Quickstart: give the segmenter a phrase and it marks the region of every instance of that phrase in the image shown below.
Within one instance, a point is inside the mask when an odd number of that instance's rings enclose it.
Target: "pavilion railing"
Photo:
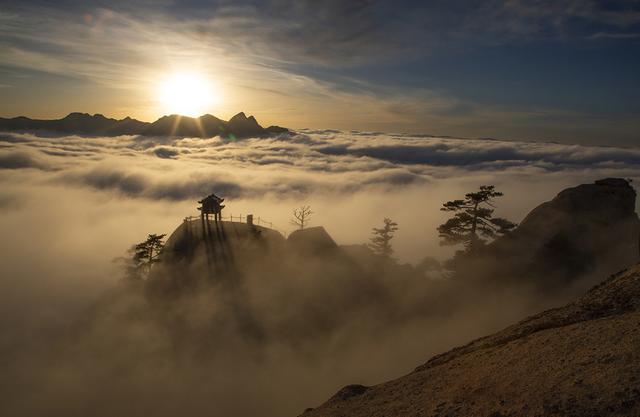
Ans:
[[[224,215],[220,218],[224,221],[228,221],[247,222],[247,216],[242,214],[236,215],[231,214],[229,215]],[[258,225],[262,225],[267,226],[273,230],[273,223],[260,218],[253,216],[253,224]],[[200,220],[201,217],[199,216],[188,216],[184,218],[185,222]]]

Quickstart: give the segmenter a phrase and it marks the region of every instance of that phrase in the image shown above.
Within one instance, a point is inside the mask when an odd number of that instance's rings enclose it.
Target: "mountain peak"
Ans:
[[[87,113],[77,112],[72,112],[70,113],[61,120],[68,119],[87,118],[93,117],[91,115]]]
[[[238,120],[246,120],[247,118],[244,112],[240,112],[238,113],[232,117],[229,121],[230,122]]]
[[[207,114],[200,116],[199,119],[205,121],[214,120],[218,121],[222,121],[222,120],[215,116],[210,114]]]

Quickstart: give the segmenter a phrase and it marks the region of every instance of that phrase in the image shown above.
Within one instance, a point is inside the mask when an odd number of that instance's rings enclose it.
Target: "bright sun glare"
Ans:
[[[165,77],[160,83],[158,89],[159,99],[163,107],[164,112],[170,114],[177,114],[194,117],[199,116],[207,112],[210,106],[216,104],[219,100],[218,94],[213,87],[211,82],[199,74],[189,73],[177,73]]]

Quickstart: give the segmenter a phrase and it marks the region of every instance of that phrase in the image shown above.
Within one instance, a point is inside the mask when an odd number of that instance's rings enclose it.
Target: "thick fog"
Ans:
[[[319,403],[348,383],[372,384],[407,373],[430,357],[565,299],[532,297],[526,288],[497,289],[480,302],[458,287],[459,299],[441,299],[443,280],[394,280],[398,269],[382,270],[375,276],[351,277],[347,284],[335,277],[349,272],[336,269],[336,276],[324,276],[323,259],[300,259],[287,270],[267,259],[259,268],[247,268],[241,292],[230,294],[214,286],[164,304],[149,299],[141,284],[125,284],[119,258],[150,233],[171,233],[188,216],[197,215],[197,200],[212,192],[226,197],[225,215],[255,214],[285,235],[294,229],[289,220],[293,209],[307,203],[314,211],[310,225],[323,225],[338,244],[366,244],[372,227],[379,227],[384,217],[390,217],[400,225],[393,243],[398,263],[418,264],[426,255],[445,261],[454,249],[440,246],[435,228],[448,217],[438,209],[445,201],[458,198],[484,184],[493,184],[506,195],[497,200],[496,214],[519,223],[529,210],[568,187],[610,176],[640,180],[640,149],[393,135],[372,132],[308,131],[291,136],[237,141],[207,139],[42,137],[29,134],[0,133],[0,252],[0,365],[1,415],[177,415],[266,416],[295,415]],[[249,327],[242,318],[247,310]]]

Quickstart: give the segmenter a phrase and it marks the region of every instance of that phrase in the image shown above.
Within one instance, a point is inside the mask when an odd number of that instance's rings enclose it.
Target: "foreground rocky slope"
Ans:
[[[317,409],[305,411],[304,417],[323,416],[492,416],[573,416],[577,417],[640,416],[640,276],[640,265],[628,270],[613,276],[588,292],[576,301],[561,308],[550,310],[529,318],[504,330],[433,358],[410,374],[393,381],[370,387],[355,385],[345,387]]]

